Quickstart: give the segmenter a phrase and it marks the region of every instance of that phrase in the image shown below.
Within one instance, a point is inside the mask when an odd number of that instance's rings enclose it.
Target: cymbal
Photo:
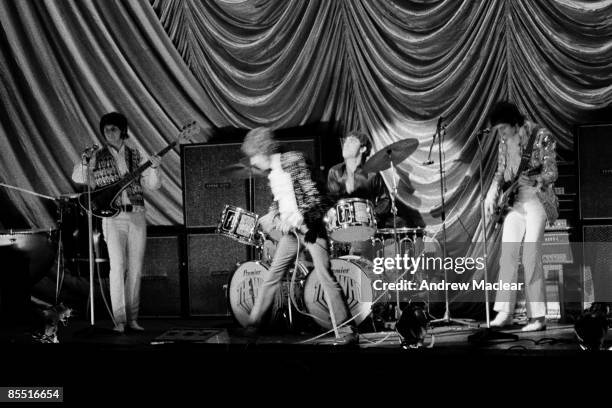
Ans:
[[[238,179],[247,179],[251,177],[266,177],[266,173],[258,168],[242,163],[237,163],[225,167],[220,170],[220,174],[231,178]]]
[[[394,143],[378,151],[367,160],[363,168],[364,171],[369,173],[382,171],[391,167],[391,161],[396,166],[408,158],[417,148],[419,143],[417,139],[409,138]]]

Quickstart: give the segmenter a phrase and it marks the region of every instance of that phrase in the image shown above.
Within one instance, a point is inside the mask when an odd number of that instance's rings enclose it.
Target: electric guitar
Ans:
[[[151,161],[147,160],[134,171],[125,175],[118,181],[112,184],[96,189],[91,192],[91,211],[93,216],[104,218],[115,217],[121,211],[114,204],[117,197],[133,182],[139,179],[142,173],[152,165]],[[176,140],[175,140],[155,155],[161,157],[167,153],[178,144],[183,143],[201,130],[199,126],[195,121],[188,124],[184,125]],[[88,192],[79,194],[78,202],[85,211],[89,210],[88,197]]]
[[[512,182],[508,182],[502,188],[503,192],[498,199],[497,204],[492,216],[494,223],[503,223],[504,220],[510,209],[514,204],[519,187],[520,172]],[[539,166],[528,171],[522,173],[529,177],[540,173],[543,167]]]

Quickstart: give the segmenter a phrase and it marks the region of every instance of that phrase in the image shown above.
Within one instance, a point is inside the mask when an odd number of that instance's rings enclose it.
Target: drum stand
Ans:
[[[430,148],[428,160],[424,163],[425,165],[432,164],[431,157],[431,152],[437,136],[438,143],[440,183],[441,205],[441,210],[442,230],[443,234],[442,239],[443,262],[445,289],[445,312],[444,317],[430,321],[431,326],[451,325],[455,324],[460,325],[470,326],[470,322],[464,320],[451,318],[450,311],[449,291],[446,285],[448,282],[448,272],[444,265],[446,258],[446,245],[447,241],[446,228],[445,197],[445,173],[443,160],[442,147],[443,139],[446,133],[445,129],[442,125],[443,117],[441,116],[438,121],[436,130]]]

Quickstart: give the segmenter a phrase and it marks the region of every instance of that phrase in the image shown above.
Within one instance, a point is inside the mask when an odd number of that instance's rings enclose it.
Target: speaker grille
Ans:
[[[153,236],[147,238],[147,242],[141,286],[141,293],[140,314],[146,316],[179,316],[181,311],[180,274],[180,248],[178,236]]]
[[[224,286],[228,284],[232,272],[237,268],[237,264],[247,260],[247,246],[244,245],[218,234],[189,234],[187,238],[188,242],[188,263],[190,315],[229,315]]]
[[[221,169],[232,164],[237,164],[242,157],[239,143],[231,143],[227,144],[185,145],[182,152],[185,224],[186,228],[211,227],[216,227],[221,213],[226,203],[240,207],[246,208],[247,202],[246,185],[245,180],[232,179],[219,173]]]
[[[578,128],[577,135],[579,162],[579,189],[580,217],[585,220],[602,219],[612,219],[612,174],[612,138],[612,123],[603,125],[586,125]]]
[[[593,301],[604,302],[612,302],[612,226],[583,226],[583,258],[584,276],[588,276],[592,279],[593,297]]]

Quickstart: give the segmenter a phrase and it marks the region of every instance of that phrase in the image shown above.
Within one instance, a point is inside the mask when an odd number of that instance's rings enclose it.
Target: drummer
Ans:
[[[327,181],[327,187],[330,198],[336,201],[345,198],[360,198],[370,200],[374,206],[378,228],[393,227],[393,218],[391,212],[391,199],[380,173],[367,173],[362,169],[371,151],[371,142],[365,133],[357,131],[350,131],[342,141],[342,154],[344,161],[333,166],[329,171]],[[423,227],[424,223],[420,215],[413,217],[410,210],[397,201],[398,211],[396,222],[398,227]],[[371,260],[374,256],[374,249],[369,241],[352,243],[351,254],[363,256]]]

